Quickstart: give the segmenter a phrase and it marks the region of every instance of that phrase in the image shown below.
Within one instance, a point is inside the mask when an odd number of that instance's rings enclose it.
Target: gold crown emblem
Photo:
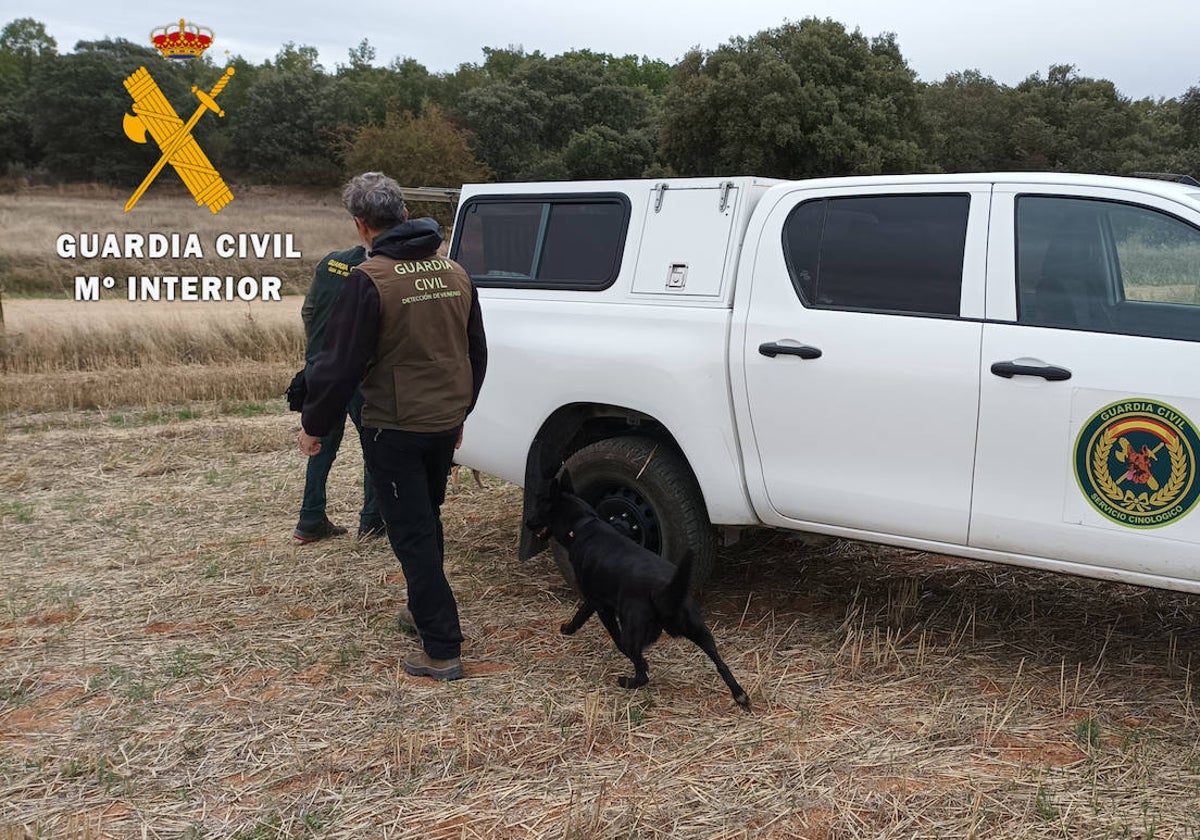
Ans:
[[[177,24],[170,24],[156,28],[150,32],[151,42],[164,58],[185,61],[201,56],[213,43],[213,33],[211,29],[188,22],[181,18]]]

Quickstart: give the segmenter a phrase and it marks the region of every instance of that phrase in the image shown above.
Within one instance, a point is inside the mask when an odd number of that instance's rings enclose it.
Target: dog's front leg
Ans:
[[[641,651],[625,651],[626,654],[632,662],[636,671],[632,677],[618,677],[618,683],[622,688],[629,689],[635,689],[649,683],[648,672],[648,664]]]
[[[560,632],[564,635],[572,635],[579,630],[596,611],[595,607],[589,602],[585,600],[581,604],[576,613],[571,620],[560,625]]]
[[[618,677],[618,686],[627,689],[635,689],[648,683],[648,665],[641,653],[630,657],[634,664],[635,670],[635,674],[631,677]]]
[[[610,609],[602,608],[597,611],[600,618],[618,650],[625,655],[635,664],[635,676],[618,678],[618,684],[623,688],[632,689],[648,683],[648,667],[639,647],[631,641],[623,631],[623,624],[617,617],[616,612]]]

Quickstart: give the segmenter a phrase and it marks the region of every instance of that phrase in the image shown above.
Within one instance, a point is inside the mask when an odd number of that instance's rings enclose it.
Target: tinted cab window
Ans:
[[[1043,196],[1022,196],[1017,199],[1017,256],[1019,321],[1027,325],[1200,341],[1200,230],[1177,218],[1151,208],[1107,200]]]
[[[589,289],[598,290],[610,286],[619,272],[629,216],[629,202],[622,196],[572,196],[568,197],[480,197],[465,204],[458,217],[458,232],[451,257],[464,266],[479,286]]]
[[[967,195],[901,195],[819,199],[798,205],[784,225],[784,254],[796,289],[806,306],[953,316],[959,313],[969,200]]]

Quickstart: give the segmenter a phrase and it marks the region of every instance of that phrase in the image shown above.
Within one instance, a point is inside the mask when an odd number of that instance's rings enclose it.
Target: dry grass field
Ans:
[[[277,302],[134,302],[119,300],[80,302],[70,300],[18,299],[5,302],[6,352],[0,356],[0,412],[172,405],[191,401],[256,400],[280,396],[304,359],[304,334],[300,316],[301,296],[286,296]]]
[[[398,662],[414,643],[395,624],[404,582],[386,545],[344,538],[299,548],[289,542],[303,473],[292,419],[277,404],[9,416],[0,464],[0,837],[91,838],[968,838],[1194,838],[1200,836],[1200,718],[1195,699],[1200,599],[841,542],[814,551],[783,534],[763,533],[725,551],[704,605],[724,656],[752,696],[753,713],[737,710],[707,659],[689,643],[666,639],[650,652],[651,685],[632,693],[615,686],[629,667],[595,622],[570,639],[556,633],[573,604],[547,557],[516,561],[519,492],[487,477],[482,489],[460,476],[445,506],[449,572],[463,607],[468,678],[448,685],[403,675]],[[351,445],[333,472],[331,515],[349,525],[356,511],[360,457]]]
[[[650,652],[651,684],[632,693],[615,685],[630,667],[594,621],[570,639],[556,632],[574,604],[548,557],[516,560],[520,491],[491,478],[453,481],[445,510],[448,566],[465,624],[467,679],[446,685],[404,675],[398,664],[415,643],[395,622],[406,591],[397,563],[386,544],[342,538],[299,548],[291,540],[305,468],[295,445],[296,418],[278,397],[301,359],[297,299],[262,306],[6,300],[7,347],[0,388],[0,839],[551,838],[559,840],[638,838],[1123,838],[1200,840],[1200,598],[836,541],[816,548],[787,534],[762,532],[724,550],[703,603],[722,654],[752,697],[753,713],[738,710],[705,655],[685,641],[663,640]],[[331,517],[352,526],[361,492],[361,456],[350,435],[330,481]],[[0,238],[7,233],[13,198],[0,196]]]
[[[122,211],[126,193],[101,186],[88,191],[71,186],[58,191],[47,188],[0,195],[0,279],[8,295],[33,295],[73,299],[75,275],[109,275],[119,279],[117,294],[126,276],[207,274],[281,277],[285,290],[303,293],[317,261],[329,251],[352,246],[356,241],[354,228],[341,203],[337,189],[308,194],[260,187],[238,189],[234,200],[216,216],[197,208],[190,195],[151,190],[128,214]],[[197,233],[205,258],[64,259],[56,253],[56,240],[61,234],[105,233]],[[302,258],[217,258],[214,246],[216,235],[224,233],[291,233]]]
[[[3,294],[4,333],[0,335],[0,412],[98,408],[126,405],[152,406],[190,401],[253,400],[279,395],[303,360],[303,333],[298,310],[316,262],[331,250],[352,246],[356,236],[335,189],[316,194],[258,188],[239,190],[235,201],[217,216],[197,210],[190,196],[159,192],[149,194],[128,214],[122,213],[123,193],[107,188],[70,187],[62,190],[38,189],[0,196],[0,290]],[[131,302],[123,298],[126,276],[189,275],[281,277],[285,294],[282,301]],[[56,240],[61,234],[197,233],[205,258],[65,259],[56,255]],[[218,258],[213,245],[219,233],[289,233],[302,258]],[[97,301],[75,300],[75,276],[114,276],[117,286]]]

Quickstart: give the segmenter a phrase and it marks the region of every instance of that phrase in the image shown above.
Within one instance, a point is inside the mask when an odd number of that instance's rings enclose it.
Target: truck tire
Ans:
[[[632,436],[604,439],[584,447],[569,457],[565,464],[577,494],[594,506],[601,517],[639,544],[675,562],[690,548],[693,552],[692,591],[697,593],[710,575],[715,561],[715,538],[698,485],[684,459],[673,449],[649,438]],[[565,549],[555,541],[551,545],[558,568],[572,589],[578,589]]]

